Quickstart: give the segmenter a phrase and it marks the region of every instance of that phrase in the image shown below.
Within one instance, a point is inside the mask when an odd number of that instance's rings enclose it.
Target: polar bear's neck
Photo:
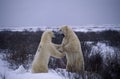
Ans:
[[[75,36],[76,36],[74,32],[72,30],[68,30],[68,31],[66,35],[67,38],[69,38],[74,35]]]
[[[68,30],[68,32],[65,37],[69,42],[75,40],[76,40],[76,37],[78,39],[76,35],[72,30]]]

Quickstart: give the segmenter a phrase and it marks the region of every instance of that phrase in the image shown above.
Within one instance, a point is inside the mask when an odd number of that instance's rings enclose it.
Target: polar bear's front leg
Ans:
[[[63,53],[64,52],[63,47],[61,44],[54,44],[55,47],[59,52]]]
[[[55,49],[60,49],[61,48],[61,44],[55,44],[53,45],[57,48]]]
[[[50,51],[49,49],[51,56],[58,58],[61,58],[65,56],[65,53],[63,51],[62,53],[58,51],[55,47],[56,46],[52,46],[51,44]]]

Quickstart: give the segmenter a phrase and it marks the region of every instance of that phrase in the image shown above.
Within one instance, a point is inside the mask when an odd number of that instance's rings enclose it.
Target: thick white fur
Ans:
[[[66,26],[63,26],[60,30],[62,31],[65,36],[63,39],[62,44],[60,45],[56,45],[57,48],[60,48],[58,49],[62,51],[66,54],[67,62],[66,70],[70,72],[77,72],[78,73],[84,71],[84,61],[83,54],[81,49],[81,45],[79,40],[77,36],[70,27]]]
[[[62,53],[61,53],[57,50],[52,42],[52,37],[54,37],[54,35],[52,31],[45,31],[42,35],[41,40],[36,53],[34,57],[34,59],[32,65],[32,73],[43,73],[48,72],[48,64],[50,56],[57,57],[55,58],[60,58],[64,56],[66,54]]]

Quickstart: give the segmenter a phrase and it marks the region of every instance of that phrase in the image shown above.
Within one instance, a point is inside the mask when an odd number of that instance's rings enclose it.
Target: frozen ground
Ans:
[[[44,73],[33,74],[30,72],[23,72],[25,71],[22,72],[19,68],[20,71],[14,72],[16,71],[11,72],[8,72],[6,78],[7,79],[64,79],[62,77],[57,74],[52,72]]]
[[[54,70],[49,70],[49,72],[47,73],[42,73],[34,74],[29,71],[31,70],[26,70],[21,64],[21,67],[20,65],[18,69],[14,70],[8,68],[8,64],[9,65],[7,61],[2,60],[2,58],[4,54],[0,54],[0,79],[64,79],[62,75],[57,74]]]
[[[0,79],[64,79],[61,75],[57,74],[54,70],[49,70],[49,72],[47,73],[42,73],[34,74],[29,71],[28,71],[21,65],[18,69],[14,70],[9,69],[7,64],[8,63],[0,59]]]

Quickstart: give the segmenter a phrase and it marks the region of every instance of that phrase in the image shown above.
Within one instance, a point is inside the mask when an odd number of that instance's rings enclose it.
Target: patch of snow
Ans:
[[[92,46],[91,52],[89,56],[94,55],[97,53],[100,53],[103,57],[104,58],[106,59],[108,55],[109,56],[113,56],[115,52],[113,47],[109,46],[108,46],[104,43],[98,42],[96,45]]]
[[[87,45],[89,45],[93,43],[92,41],[89,41],[85,42]]]
[[[97,25],[91,24],[93,25],[87,25],[73,26],[69,26],[75,31],[86,32],[90,32],[93,31],[91,32],[95,31],[94,32],[108,30],[113,30],[120,31],[120,24],[116,25],[111,24]],[[26,29],[29,31],[37,31],[38,29],[43,31],[46,30],[51,29],[49,30],[54,30],[59,28],[62,26],[9,26],[7,27],[1,27],[0,31],[1,30],[6,30],[4,29],[15,31],[22,31]]]
[[[13,73],[9,72],[6,79],[64,79],[62,77],[53,73],[48,72],[50,73],[35,73],[35,74],[28,72],[23,74]]]
[[[27,72],[23,66],[21,65],[19,68],[14,71],[7,72],[7,74],[6,79],[66,79],[68,78],[64,78],[61,74],[60,76],[55,70],[49,70],[48,73],[35,73]]]
[[[0,55],[0,69],[1,67],[0,71],[1,73],[1,69],[4,69],[5,68],[6,70],[8,67],[8,63],[9,62],[5,61],[2,60],[4,55],[2,52]],[[3,67],[3,68],[2,68],[2,67]]]
[[[6,62],[1,59],[0,60],[0,79],[64,79],[63,76],[57,74],[55,71],[53,73],[50,69],[48,73],[35,73],[27,72],[27,71],[21,64],[21,67],[20,65],[18,69],[14,70],[9,69],[7,63],[8,62]],[[2,56],[1,53],[0,56]]]
[[[1,53],[0,56],[0,79],[5,79],[5,78],[7,71],[10,71],[10,69],[8,69],[8,63],[7,62],[2,60],[4,54]]]
[[[19,65],[19,68],[14,71],[15,73],[20,74],[27,72],[26,71],[24,67],[23,66],[22,64],[20,67]]]

